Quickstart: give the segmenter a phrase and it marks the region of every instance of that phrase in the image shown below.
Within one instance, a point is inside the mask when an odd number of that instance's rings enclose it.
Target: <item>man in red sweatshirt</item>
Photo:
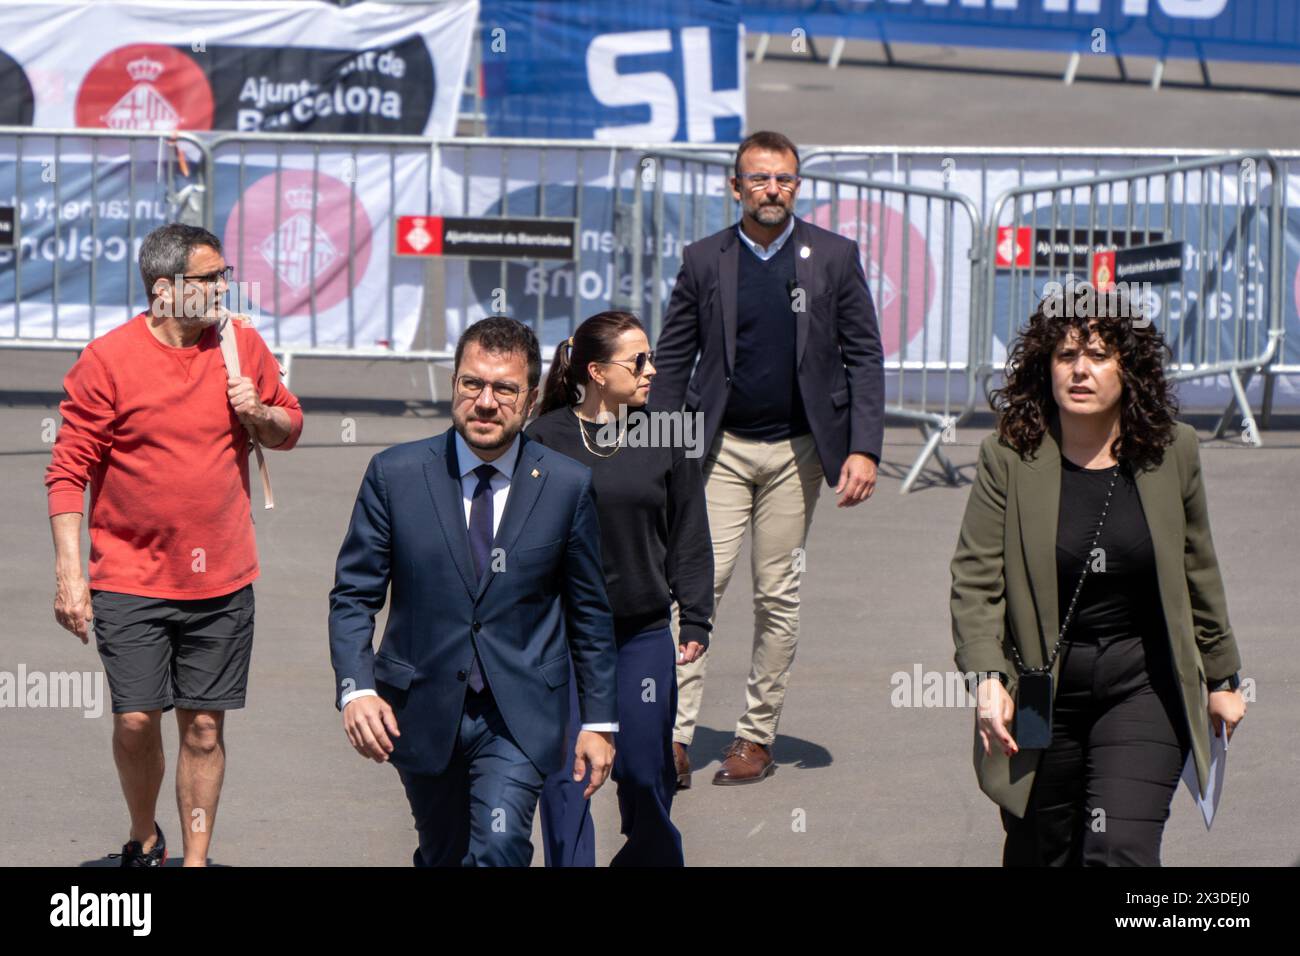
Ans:
[[[139,265],[151,308],[88,344],[64,380],[63,420],[45,477],[56,556],[55,618],[87,644],[90,620],[109,685],[114,717],[113,754],[130,814],[130,835],[121,855],[123,866],[161,866],[167,858],[165,839],[154,818],[165,763],[161,739],[161,713],[175,707],[180,741],[175,783],[186,865],[205,864],[225,767],[223,720],[225,711],[244,707],[253,633],[253,580],[259,575],[249,489],[250,432],[265,448],[291,449],[299,438],[304,420],[298,400],[280,383],[278,363],[256,331],[232,319],[224,327],[235,339],[242,377],[228,376],[218,334],[230,275],[217,236],[195,227],[171,223],[152,232],[142,243]],[[85,486],[90,485],[89,582],[81,568],[80,537]]]

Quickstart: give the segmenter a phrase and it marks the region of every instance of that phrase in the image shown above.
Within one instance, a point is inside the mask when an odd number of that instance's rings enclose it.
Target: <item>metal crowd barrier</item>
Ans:
[[[476,278],[510,294],[522,286],[523,293],[505,295],[505,311],[529,322],[543,341],[566,337],[592,312],[614,306],[630,307],[620,290],[628,284],[627,263],[635,229],[626,199],[642,172],[639,161],[652,144],[617,144],[578,140],[537,140],[502,138],[468,138],[443,142],[439,148],[443,188],[442,216],[550,217],[578,220],[579,250],[575,262],[536,263],[519,261],[447,260],[447,311],[451,321],[461,328],[486,314],[473,294]],[[609,291],[609,296],[582,294],[587,286]],[[482,196],[497,197],[484,204]]]
[[[1300,150],[1270,150],[1269,154],[1280,165],[1282,181],[1288,186],[1293,183],[1300,184]],[[1264,370],[1267,391],[1273,384],[1278,374],[1300,374],[1300,352],[1293,358],[1288,356],[1284,351],[1273,364]],[[1262,424],[1267,420],[1270,401],[1267,397],[1263,404]],[[1289,199],[1290,189],[1285,187],[1287,198],[1284,202],[1284,214],[1293,207]],[[1292,343],[1292,350],[1300,349],[1300,342]]]
[[[237,268],[256,254],[272,267],[258,326],[291,373],[294,357],[450,361],[445,341],[484,312],[483,288],[506,291],[503,311],[528,321],[545,341],[568,335],[589,313],[607,305],[641,311],[657,336],[673,275],[664,271],[685,244],[735,222],[739,213],[728,186],[732,148],[466,137],[440,142],[417,137],[281,134],[193,135],[0,127],[0,157],[8,145],[16,159],[15,193],[20,203],[44,200],[51,211],[48,234],[16,238],[11,331],[0,299],[0,347],[79,349],[97,333],[145,307],[135,255],[140,235],[133,214],[123,226],[129,254],[110,271],[125,291],[111,323],[96,293],[110,272],[93,257],[75,276],[60,263],[65,246],[64,171],[75,168],[88,177],[92,208],[89,248],[103,240],[99,203],[118,199],[134,213],[138,200],[164,204],[168,217],[213,227],[215,211],[234,190],[242,197],[253,176],[274,176],[272,194],[280,197],[282,176],[309,177],[309,202],[290,229],[276,206],[269,236],[252,243],[238,217],[226,254]],[[994,263],[999,226],[1108,227],[1149,240],[1186,239],[1213,268],[1199,269],[1193,284],[1162,288],[1158,320],[1178,352],[1171,374],[1180,380],[1225,375],[1234,392],[1220,431],[1234,407],[1251,419],[1244,392],[1253,374],[1265,375],[1264,422],[1276,373],[1300,370],[1281,362],[1285,169],[1300,152],[1205,155],[1195,151],[907,149],[903,148],[815,148],[805,153],[798,214],[859,241],[885,339],[897,347],[887,358],[889,416],[918,424],[926,443],[903,481],[909,491],[932,455],[950,481],[957,477],[940,446],[953,427],[966,419],[999,369],[997,351],[1032,309],[1027,291],[1080,269],[1055,259],[1024,271],[1001,272]],[[579,258],[571,263],[450,259],[424,271],[423,320],[442,309],[448,332],[434,349],[428,321],[423,324],[426,348],[397,350],[399,311],[390,275],[385,289],[362,299],[351,280],[360,240],[351,219],[345,237],[336,237],[349,273],[344,342],[335,345],[318,336],[317,283],[320,247],[316,199],[321,175],[341,175],[354,202],[359,191],[387,197],[392,214],[564,217],[579,220]],[[38,255],[35,239],[54,250],[48,299],[49,335],[25,320],[23,267]],[[978,163],[980,191],[921,185],[950,157],[962,172]],[[286,274],[305,284],[306,315],[289,335],[289,317],[280,316]],[[89,283],[88,334],[71,335],[70,280]],[[418,201],[394,209],[398,166],[414,162],[423,185]],[[989,177],[1014,159],[1016,188],[995,192]],[[1134,168],[1066,179],[1064,173],[1117,162]],[[1173,324],[1169,302],[1187,303],[1189,294],[1198,305]],[[367,339],[358,333],[359,318],[372,323],[382,313],[381,332]],[[1212,238],[1221,248],[1215,257],[1201,247]],[[1223,307],[1201,307],[1208,291]]]
[[[887,416],[917,425],[925,441],[902,481],[901,493],[909,492],[933,456],[950,482],[957,483],[958,474],[941,449],[942,442],[953,440],[954,429],[972,413],[976,398],[976,354],[982,231],[979,214],[969,197],[923,187],[804,172],[795,211],[800,217],[858,242],[876,310],[885,354]],[[733,171],[731,155],[703,156],[666,149],[643,153],[633,203],[633,234],[645,238],[633,247],[633,288],[641,288],[646,247],[650,246],[653,291],[662,289],[665,241],[670,219],[676,222],[678,244],[693,241],[736,222],[739,210],[726,182]],[[656,339],[662,327],[664,298],[652,293],[648,307],[649,324]],[[971,334],[964,346],[959,339],[964,311]],[[642,221],[648,199],[650,220],[648,233]]]
[[[1088,174],[1096,176],[1223,155],[1223,149],[1150,148],[1142,149],[1127,147],[1081,149],[1070,147],[926,147],[886,146],[813,146],[801,155],[802,167],[838,175],[860,176],[910,185],[927,176],[938,176],[949,189],[960,175],[972,171],[978,176],[978,189],[961,190],[976,201],[982,217],[987,221],[991,204],[1003,190],[990,183],[990,176],[1008,169],[1016,175],[1016,186],[1031,185],[1031,181],[1060,180]],[[1288,153],[1269,151],[1275,158]]]
[[[1016,174],[1016,186],[1023,187],[1044,178],[1059,181],[1090,172],[1093,177],[1115,172],[1129,172],[1160,165],[1177,164],[1223,155],[1223,149],[1167,148],[1163,149],[1103,148],[1084,150],[1068,147],[986,148],[974,147],[832,146],[813,146],[801,155],[804,167],[827,168],[832,174],[863,176],[912,184],[914,179],[940,175],[945,183],[972,169],[978,177],[977,188],[963,190],[977,201],[982,216],[987,223],[991,205],[1001,191],[990,186],[990,175],[1009,168]],[[1300,375],[1300,358],[1293,343],[1290,356],[1282,350],[1262,371],[1264,382],[1259,427],[1267,427],[1277,375]],[[1280,181],[1300,184],[1300,150],[1268,150],[1269,155],[1281,165]],[[1292,206],[1284,197],[1284,207]]]
[[[197,206],[173,209],[169,220],[182,219],[213,229],[235,199],[263,178],[275,176],[262,208],[271,213],[270,235],[249,237],[243,214],[232,215],[234,235],[226,235],[226,256],[236,270],[236,290],[255,264],[264,275],[256,302],[243,302],[291,380],[295,357],[451,361],[445,337],[433,348],[429,322],[423,324],[425,347],[401,350],[397,341],[398,312],[391,279],[380,296],[364,300],[356,294],[353,267],[363,243],[353,219],[335,245],[349,274],[344,342],[332,344],[323,340],[316,289],[324,243],[319,228],[318,201],[323,178],[342,179],[353,202],[359,193],[382,196],[391,214],[566,217],[578,219],[583,237],[576,263],[554,263],[445,259],[439,268],[425,268],[424,320],[439,309],[459,326],[484,314],[472,292],[471,274],[493,273],[493,285],[504,289],[534,271],[544,275],[535,296],[511,296],[504,311],[531,323],[541,336],[546,330],[566,336],[591,312],[607,306],[607,300],[583,302],[582,283],[604,269],[612,254],[612,287],[622,281],[621,257],[600,241],[606,231],[626,243],[628,224],[620,220],[619,191],[630,190],[638,156],[653,145],[497,138],[459,138],[441,142],[426,138],[333,134],[229,133],[202,138],[187,133],[179,138],[197,149],[192,185],[181,190],[171,166],[166,167],[168,193]],[[162,150],[171,136],[102,130],[43,130],[0,127],[0,150],[6,133],[15,140],[17,153],[59,136],[134,143]],[[103,329],[102,324],[85,334],[33,341],[19,329],[11,338],[0,323],[0,348],[36,346],[78,350]],[[414,156],[423,185],[417,204],[394,208],[396,167]],[[271,198],[284,196],[283,177],[307,173],[308,200],[301,216],[285,216]],[[127,267],[134,294],[113,317],[114,326],[147,306],[133,252]],[[306,282],[302,317],[282,316],[282,302],[291,294],[286,275]],[[372,316],[377,308],[383,315],[383,333],[368,341],[358,335],[358,317]],[[568,290],[562,310],[547,306],[546,289]],[[14,308],[20,311],[23,295],[19,284]],[[438,400],[430,364],[430,394]],[[511,194],[518,188],[529,194],[521,199]],[[68,284],[63,275],[53,295]]]
[[[1042,284],[1089,280],[1088,263],[1076,251],[1075,230],[1083,230],[1087,242],[1104,231],[1106,246],[1141,246],[1178,241],[1191,248],[1194,270],[1181,269],[1178,280],[1143,289],[1142,314],[1162,332],[1173,353],[1169,376],[1178,381],[1227,376],[1233,394],[1215,433],[1222,436],[1236,407],[1241,413],[1243,434],[1255,431],[1245,389],[1252,375],[1268,367],[1278,354],[1283,334],[1282,290],[1285,186],[1276,161],[1266,152],[1241,152],[1150,167],[1127,173],[1078,178],[1050,184],[1032,184],[1005,191],[994,201],[985,239],[984,311],[981,379],[986,385],[1000,370],[1006,348],[1042,296]],[[1028,266],[1005,268],[1017,256],[1022,235],[1029,240]],[[1047,255],[1038,247],[1046,240]]]
[[[359,171],[366,156],[381,151],[387,158],[389,196],[394,153],[405,150],[429,153],[428,190],[423,210],[400,209],[392,213],[451,216],[576,218],[579,225],[579,257],[573,262],[447,258],[441,261],[439,288],[426,287],[424,318],[432,316],[439,305],[448,326],[444,342],[455,337],[453,332],[488,314],[475,292],[475,280],[490,277],[493,289],[507,292],[501,311],[531,324],[541,340],[568,336],[588,315],[613,303],[614,296],[583,306],[583,281],[597,273],[606,257],[611,257],[609,285],[616,290],[623,279],[621,247],[628,241],[627,223],[620,219],[619,197],[637,173],[637,159],[649,144],[606,144],[593,141],[466,137],[439,142],[422,138],[286,134],[221,135],[211,146],[218,171],[227,151],[276,144],[275,170],[282,168],[288,150],[310,148],[316,170],[323,150],[329,149],[336,167],[340,159]],[[386,301],[388,334],[384,348],[353,343],[341,348],[280,344],[279,322],[273,318],[268,325],[289,376],[294,357],[391,359],[426,361],[432,399],[437,402],[432,363],[452,361],[454,352],[431,346],[429,323],[424,324],[426,347],[396,350],[390,282]],[[599,238],[604,231],[613,234],[615,249],[606,249]],[[534,293],[512,294],[516,287],[536,286]],[[351,183],[354,196],[362,174]],[[562,308],[554,308],[558,297],[564,300]],[[547,295],[558,288],[564,296]]]
[[[137,254],[142,235],[135,223],[166,208],[166,219],[205,224],[211,221],[210,154],[207,145],[194,135],[81,129],[34,129],[27,127],[0,127],[0,157],[12,165],[16,216],[12,250],[0,251],[0,267],[12,261],[12,295],[0,299],[0,346],[44,350],[79,349],[102,330],[100,298],[101,283],[121,284],[123,316],[120,312],[109,327],[144,307],[148,299],[139,279]],[[49,261],[48,305],[49,325],[24,324],[23,308],[28,286],[41,281],[34,263]],[[88,194],[89,234],[83,235],[67,222],[77,219],[64,192],[64,181],[82,177],[82,195]],[[84,271],[89,304],[83,309],[64,302],[70,277]],[[50,225],[24,236],[23,218],[45,219]],[[88,262],[85,270],[65,265],[78,259]],[[110,269],[99,262],[116,255],[118,261]],[[64,334],[70,324],[78,331],[71,336]],[[33,209],[34,216],[23,217],[23,208]]]
[[[359,192],[383,197],[387,214],[434,215],[438,144],[424,137],[348,134],[236,133],[217,135],[210,144],[216,192],[221,196],[233,187],[235,197],[245,197],[251,182],[272,178],[272,197],[284,197],[290,208],[287,216],[280,202],[274,202],[270,234],[259,241],[250,238],[242,205],[232,227],[227,223],[226,258],[235,268],[237,281],[255,265],[270,278],[270,289],[258,285],[259,300],[252,308],[258,328],[272,350],[281,357],[285,383],[290,384],[295,357],[435,362],[452,356],[443,346],[396,350],[397,309],[394,275],[397,261],[389,248],[394,232],[392,220],[385,223],[390,241],[372,242],[372,233],[359,231],[356,213]],[[322,343],[319,273],[341,261],[346,272],[346,342]],[[320,227],[321,186],[339,183],[346,183],[349,205],[346,237],[341,249]],[[389,273],[381,301],[358,296],[356,264],[361,255],[376,255],[376,247],[389,253]],[[285,327],[297,321],[286,301],[298,297],[298,309],[306,289],[306,333],[289,334]],[[365,339],[358,330],[359,318],[383,314],[382,334]],[[398,176],[417,178],[422,184],[417,199],[399,200]],[[288,189],[282,184],[290,177],[299,178],[309,171],[309,189]],[[431,397],[438,399],[431,365],[427,371]]]

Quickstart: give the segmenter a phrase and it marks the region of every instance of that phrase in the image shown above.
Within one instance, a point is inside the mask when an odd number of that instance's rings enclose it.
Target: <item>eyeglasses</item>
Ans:
[[[736,178],[745,183],[750,192],[756,192],[765,188],[770,179],[775,179],[777,185],[783,192],[792,192],[800,180],[798,176],[786,173],[778,174],[772,174],[755,172],[740,175]]]
[[[518,384],[509,382],[496,382],[488,383],[481,379],[470,376],[460,376],[456,383],[458,391],[463,397],[477,399],[485,388],[489,388],[497,403],[503,406],[514,408],[523,390]]]
[[[232,279],[234,270],[232,266],[228,266],[223,269],[215,272],[204,274],[184,274],[181,278],[188,279],[207,284],[214,284],[223,279],[228,285]]]
[[[623,360],[611,360],[605,364],[616,364],[626,367],[629,363],[635,366],[631,369],[633,376],[640,376],[648,364],[653,364],[654,358],[654,349],[649,351],[636,353],[632,358]]]

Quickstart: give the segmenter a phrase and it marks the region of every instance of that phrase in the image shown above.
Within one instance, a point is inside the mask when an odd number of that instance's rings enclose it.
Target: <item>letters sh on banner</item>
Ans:
[[[396,228],[395,256],[446,256],[495,259],[541,259],[571,261],[575,259],[577,247],[577,219],[398,216]]]
[[[654,4],[612,3],[589,0],[493,0],[482,7],[481,36],[485,122],[490,136],[589,139],[625,142],[738,142],[742,137],[745,112],[745,60],[740,0],[656,0]]]

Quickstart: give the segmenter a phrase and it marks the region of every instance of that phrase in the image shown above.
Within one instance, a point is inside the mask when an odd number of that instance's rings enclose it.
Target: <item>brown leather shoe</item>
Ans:
[[[774,772],[775,768],[769,747],[737,737],[724,753],[724,762],[713,778],[713,785],[740,785],[760,782]]]
[[[675,768],[677,776],[677,790],[689,789],[691,785],[691,769],[686,745],[673,740],[673,752]]]

